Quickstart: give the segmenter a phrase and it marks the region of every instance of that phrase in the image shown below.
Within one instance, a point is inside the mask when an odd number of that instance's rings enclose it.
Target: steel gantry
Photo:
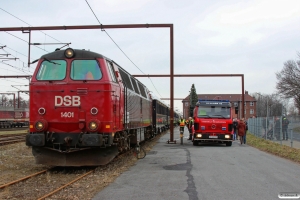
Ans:
[[[171,122],[173,122],[174,118],[174,102],[173,100],[174,96],[173,92],[174,82],[174,49],[173,28],[173,24],[132,24],[110,25],[104,25],[100,24],[102,25],[87,25],[65,26],[53,26],[31,27],[12,27],[0,28],[0,31],[21,31],[24,33],[29,33],[29,39],[28,46],[29,44],[28,53],[28,67],[30,64],[30,53],[31,35],[31,31],[54,30],[59,30],[92,29],[113,29],[134,28],[169,28],[170,30],[170,76],[169,74],[170,80],[170,92],[171,90],[170,97],[171,100],[170,105],[170,118]],[[176,141],[174,141],[173,132],[174,127],[173,123],[171,123],[170,124],[170,139],[167,143],[176,143]]]
[[[240,76],[242,79],[242,110],[244,110],[244,74],[178,74],[174,75],[174,51],[173,24],[134,24],[112,25],[100,25],[88,25],[66,26],[53,26],[31,27],[14,27],[0,28],[0,31],[21,31],[24,33],[29,33],[29,40],[28,44],[29,46],[28,52],[29,50],[28,57],[28,66],[30,63],[30,53],[31,35],[31,31],[52,30],[58,30],[93,29],[112,29],[135,28],[170,28],[170,74],[164,75],[132,75],[138,77],[170,77],[170,139],[167,143],[177,143],[174,140],[174,122],[173,124],[174,118],[174,77],[228,77],[232,76],[233,77]],[[242,112],[243,118],[244,116],[244,112]]]

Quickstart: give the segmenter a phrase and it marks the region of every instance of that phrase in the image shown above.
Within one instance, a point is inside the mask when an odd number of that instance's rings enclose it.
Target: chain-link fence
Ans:
[[[271,117],[266,117],[250,118],[247,120],[248,126],[248,131],[256,136],[282,144],[290,146],[296,148],[300,148],[300,116],[290,117],[278,116],[275,116]]]

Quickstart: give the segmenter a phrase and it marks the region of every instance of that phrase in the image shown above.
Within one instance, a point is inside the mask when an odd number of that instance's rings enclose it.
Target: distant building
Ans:
[[[242,109],[242,95],[240,94],[196,94],[198,95],[198,99],[204,99],[211,100],[216,99],[225,100],[229,100],[232,104],[232,109],[233,117],[240,118],[242,117],[241,111]],[[248,94],[248,91],[245,91],[244,100],[245,105],[244,108],[245,115],[245,119],[251,118],[256,115],[256,104],[257,100],[253,97]],[[182,100],[183,106],[183,116],[184,118],[188,118],[189,116],[190,100],[188,95],[186,98]],[[234,103],[237,103],[239,107],[239,111],[236,115],[235,112]]]

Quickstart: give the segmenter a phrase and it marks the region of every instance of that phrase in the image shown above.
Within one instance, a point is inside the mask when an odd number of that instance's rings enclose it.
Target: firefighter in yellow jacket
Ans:
[[[185,123],[185,118],[184,120],[182,116],[181,115],[179,122],[180,128],[180,132],[184,133],[182,132],[184,132],[184,128],[186,124]]]

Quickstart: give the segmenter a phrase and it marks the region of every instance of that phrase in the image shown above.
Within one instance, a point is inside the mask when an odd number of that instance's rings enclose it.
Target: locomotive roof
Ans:
[[[106,58],[106,57],[100,54],[93,52],[85,50],[74,49],[75,53],[75,56],[72,58],[79,59],[77,58],[86,59],[104,58]],[[41,58],[52,59],[65,59],[65,55],[64,54],[65,50],[59,50],[57,51],[56,51],[46,54],[42,56],[41,57]]]

